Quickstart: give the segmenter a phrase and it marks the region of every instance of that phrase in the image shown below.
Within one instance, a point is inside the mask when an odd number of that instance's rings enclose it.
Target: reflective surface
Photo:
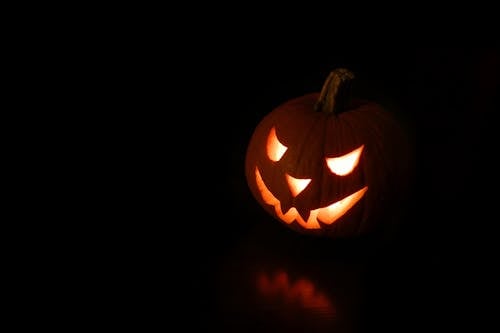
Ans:
[[[212,328],[218,331],[229,332],[369,332],[376,328],[393,331],[407,321],[412,321],[414,326],[420,326],[422,317],[436,315],[435,303],[444,297],[438,294],[428,294],[438,291],[437,285],[443,282],[434,276],[440,270],[436,263],[426,263],[414,256],[415,252],[396,253],[392,243],[382,245],[371,240],[362,240],[350,243],[335,242],[301,237],[288,232],[279,224],[263,219],[266,224],[260,224],[223,254],[205,268],[203,278],[209,278],[200,293],[192,295],[206,300],[197,305],[202,318],[200,328]],[[430,302],[420,309],[421,302]],[[433,270],[432,278],[427,275]],[[401,247],[399,251],[409,251]]]
[[[462,251],[446,250],[427,239],[425,244],[413,241],[404,244],[397,241],[376,241],[371,239],[349,242],[335,242],[299,236],[285,230],[282,225],[263,218],[261,223],[257,223],[255,228],[220,251],[214,250],[213,257],[205,257],[202,267],[192,279],[190,286],[196,286],[185,294],[189,297],[185,311],[190,319],[187,326],[194,325],[198,330],[211,329],[220,332],[354,332],[421,332],[432,328],[443,329],[457,326],[457,315],[463,316],[463,323],[470,321],[470,315],[477,310],[469,307],[471,287],[467,282],[476,283],[470,268],[477,271],[479,264],[465,258]]]
[[[255,331],[324,332],[332,330],[350,332],[356,331],[359,324],[357,317],[361,308],[359,291],[362,267],[354,262],[344,262],[328,251],[336,251],[333,247],[323,247],[305,243],[288,233],[283,234],[278,230],[263,228],[254,233],[237,249],[231,255],[226,257],[219,273],[219,306],[218,311],[219,323],[215,325],[228,331]],[[276,230],[277,234],[269,233]]]

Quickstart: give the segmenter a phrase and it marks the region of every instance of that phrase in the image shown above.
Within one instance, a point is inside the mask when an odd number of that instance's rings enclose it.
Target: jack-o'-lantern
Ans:
[[[266,211],[285,225],[300,233],[338,237],[350,237],[376,230],[389,220],[390,212],[397,210],[400,201],[407,194],[409,174],[410,148],[404,129],[393,115],[376,102],[352,98],[351,83],[355,76],[349,70],[341,68],[331,71],[320,91],[289,100],[274,109],[262,119],[255,129],[247,147],[245,166],[246,179],[253,196]]]

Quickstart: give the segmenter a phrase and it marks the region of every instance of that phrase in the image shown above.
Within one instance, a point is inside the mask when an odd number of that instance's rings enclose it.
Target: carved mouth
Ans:
[[[280,202],[267,187],[264,182],[259,171],[258,167],[256,167],[255,172],[257,185],[264,201],[268,204],[273,206],[278,217],[287,224],[290,224],[295,221],[304,228],[309,229],[320,229],[321,227],[319,222],[329,225],[335,222],[357,203],[364,195],[368,188],[367,186],[366,186],[346,197],[327,206],[311,210],[308,219],[304,220],[295,207],[291,207],[286,213],[282,212]]]

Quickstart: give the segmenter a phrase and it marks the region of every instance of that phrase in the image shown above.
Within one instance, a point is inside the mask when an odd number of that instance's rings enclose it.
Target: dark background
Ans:
[[[247,46],[243,43],[223,49],[204,47],[186,53],[174,48],[165,62],[152,50],[150,63],[146,58],[138,68],[133,85],[142,93],[125,97],[140,106],[142,111],[127,115],[134,126],[126,130],[130,150],[138,154],[129,160],[138,170],[132,181],[138,189],[132,196],[142,203],[125,208],[136,219],[119,227],[127,230],[126,246],[128,273],[139,281],[125,302],[138,298],[134,305],[146,313],[141,322],[154,322],[168,328],[171,322],[179,320],[186,330],[211,329],[218,332],[351,332],[440,330],[468,326],[476,330],[494,315],[484,301],[490,294],[497,218],[491,214],[496,196],[496,125],[493,115],[498,110],[499,50],[493,49],[455,48],[364,49],[323,48],[321,52],[304,52],[304,48]],[[263,116],[288,99],[319,90],[328,73],[336,67],[347,67],[357,75],[355,95],[377,101],[398,116],[415,146],[416,182],[398,234],[391,241],[363,240],[340,241],[311,238],[293,233],[268,216],[252,197],[247,187],[244,172],[246,147],[253,130]],[[263,274],[271,278],[284,271],[291,281],[306,280],[332,303],[335,310],[311,309],[259,294],[256,283]]]

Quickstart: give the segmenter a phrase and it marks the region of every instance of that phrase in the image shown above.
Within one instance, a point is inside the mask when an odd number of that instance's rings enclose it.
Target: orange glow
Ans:
[[[268,137],[267,144],[267,152],[269,159],[275,162],[279,161],[282,157],[288,148],[281,143],[278,139],[276,133],[275,127],[273,127],[270,132]]]
[[[324,294],[317,291],[313,283],[309,279],[302,278],[291,284],[287,272],[279,272],[270,279],[266,274],[262,273],[257,276],[257,287],[259,292],[263,295],[268,297],[272,296],[280,299],[289,305],[298,305],[303,308],[318,311],[320,308],[322,313],[331,314],[335,313],[335,309],[330,301]]]
[[[312,179],[298,179],[286,174],[286,178],[291,192],[294,197],[296,196],[305,189]]]
[[[339,157],[326,158],[326,162],[330,170],[335,174],[341,176],[347,175],[347,174],[351,173],[354,168],[358,165],[361,153],[365,145],[363,145],[349,153]]]
[[[303,219],[294,206],[292,207],[285,213],[282,212],[280,202],[266,186],[259,171],[258,167],[256,167],[255,172],[256,178],[256,182],[262,197],[265,203],[273,206],[276,214],[281,220],[290,225],[294,220],[305,229],[320,229],[321,227],[319,221],[329,225],[335,222],[357,203],[364,195],[368,189],[367,186],[348,196],[336,202],[325,207],[319,208],[311,211],[307,221]]]
[[[350,195],[326,207],[320,208],[317,215],[318,219],[327,224],[331,224],[338,219],[343,215],[357,203],[364,195],[368,188],[366,185],[365,187]]]

